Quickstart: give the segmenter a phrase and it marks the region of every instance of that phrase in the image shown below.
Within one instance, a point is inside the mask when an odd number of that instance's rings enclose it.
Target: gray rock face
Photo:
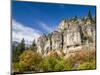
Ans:
[[[47,54],[50,50],[50,40],[47,40],[45,43],[44,50],[44,54]]]
[[[85,41],[82,43],[86,44],[91,43],[95,43],[95,24],[91,25],[88,25],[82,26],[82,31],[81,31],[83,34],[83,39],[81,40]]]
[[[59,32],[63,32],[61,31],[67,29],[70,23],[68,23],[70,22],[66,20],[62,20],[58,27],[57,31]]]
[[[66,31],[64,33],[64,50],[67,50],[69,47],[74,46],[81,45],[81,38],[80,33],[78,27],[79,26],[74,26],[72,27]],[[73,29],[72,30],[72,28],[73,28]]]
[[[47,38],[44,34],[43,36],[39,37],[37,41],[37,47],[38,45],[37,52],[39,53],[44,54],[44,50],[47,40]]]
[[[80,45],[81,44],[81,40],[80,33],[78,26],[71,26],[67,31],[66,35],[65,33],[65,39],[67,35],[67,46],[76,45]]]
[[[37,44],[38,47],[37,52],[41,53],[42,54],[46,54],[50,51],[59,50],[63,50],[65,53],[68,49],[69,50],[70,47],[74,47],[72,48],[79,46],[81,46],[83,44],[95,43],[95,23],[93,23],[88,19],[87,18],[83,21],[80,19],[79,19],[76,21],[71,21],[63,20],[59,25],[57,29],[54,30],[57,30],[51,33],[49,34],[51,35],[44,35],[39,38]]]
[[[56,31],[54,33],[53,31],[52,38],[52,50],[61,50],[62,46],[62,36],[60,32]]]

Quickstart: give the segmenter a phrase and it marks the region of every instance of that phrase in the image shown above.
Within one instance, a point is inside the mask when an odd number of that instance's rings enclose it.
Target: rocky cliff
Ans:
[[[57,29],[55,29],[55,31],[51,33],[50,33],[47,35],[43,35],[38,38],[37,45],[38,49],[37,47],[37,52],[41,53],[42,54],[46,54],[50,51],[62,50],[62,51],[66,53],[68,51],[73,48],[74,49],[75,47],[79,47],[82,48],[79,46],[86,45],[91,44],[89,43],[95,44],[95,28],[96,24],[94,19],[92,20],[90,20],[90,19],[86,17],[87,18],[81,19],[76,19],[78,20],[74,19],[70,20],[63,19],[59,24]]]

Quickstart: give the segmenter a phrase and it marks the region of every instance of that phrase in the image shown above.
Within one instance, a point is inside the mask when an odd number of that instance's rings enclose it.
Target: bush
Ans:
[[[27,50],[25,51],[21,54],[19,58],[19,62],[18,63],[14,63],[13,65],[14,71],[20,71],[18,72],[22,71],[20,72],[29,71],[37,71],[39,69],[38,65],[42,60],[42,56],[40,54],[36,53],[35,53],[31,50]]]
[[[85,61],[92,62],[94,60],[96,60],[95,55],[96,57],[94,49],[93,51],[88,51],[86,58],[85,56]]]
[[[19,72],[19,63],[13,63],[12,66],[12,72]]]
[[[97,68],[96,67],[95,61],[91,61],[93,62],[85,62],[79,65],[78,68],[78,69],[83,70],[87,69],[88,70]]]
[[[95,58],[95,50],[88,50],[90,51],[86,50],[84,50],[74,53],[74,55],[69,57],[69,58],[66,59],[70,59],[73,65],[73,69],[74,67],[74,65],[77,64],[77,67],[76,65],[75,69],[79,68],[77,69],[95,69],[96,64],[95,63],[96,59]],[[93,65],[93,66],[92,67],[92,65]]]
[[[59,58],[59,57],[56,51],[52,51],[48,53],[48,57],[52,57]]]
[[[12,73],[15,72],[17,72],[22,73],[25,69],[25,65],[18,62],[14,63],[12,65]]]
[[[45,71],[45,72],[49,70],[50,65],[48,59],[43,59],[39,65],[40,69],[40,71]]]
[[[39,54],[35,52],[34,52],[31,50],[27,50],[25,51],[19,56],[19,60],[18,62],[14,62],[12,66],[13,67],[13,71],[15,72],[19,72],[21,73],[29,71],[36,72],[44,72],[59,71],[71,70],[78,69],[76,70],[80,69],[78,70],[85,69],[94,69],[96,68],[95,61],[95,51],[85,51],[87,50],[77,52],[72,55],[66,59],[65,60],[64,56],[57,56],[59,55],[55,52],[51,52],[48,56],[44,57],[41,57],[43,56]]]
[[[69,57],[68,59],[70,59],[74,62],[72,63],[83,62],[89,62],[93,60],[95,60],[95,51],[94,50],[92,51],[87,50],[84,50],[74,53],[74,55]]]
[[[72,69],[72,65],[73,65],[72,61],[68,59],[67,60],[63,59],[62,59],[60,60],[59,60],[55,66],[55,71],[59,71],[70,70]]]
[[[39,66],[40,66],[41,71],[45,72],[52,71],[58,71],[71,70],[73,65],[72,61],[70,59],[66,60],[62,58],[59,59],[55,57],[47,57],[43,59]]]
[[[55,71],[55,65],[56,65],[58,61],[59,60],[54,57],[47,57],[43,59],[39,66],[40,66],[41,70],[45,72],[48,71]]]

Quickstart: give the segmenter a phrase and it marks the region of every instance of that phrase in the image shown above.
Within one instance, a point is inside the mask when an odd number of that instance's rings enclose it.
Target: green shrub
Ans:
[[[31,50],[27,50],[23,52],[19,57],[19,61],[17,62],[13,62],[12,68],[13,72],[21,72],[21,73],[29,71],[36,72],[43,72],[58,71],[62,71],[69,70],[78,69],[76,70],[80,69],[78,70],[83,69],[94,69],[96,68],[95,61],[95,51],[84,51],[78,52],[66,59],[62,56],[60,57],[54,52],[53,51],[50,55],[49,53],[49,56],[43,57],[38,53],[34,52]],[[74,66],[75,64],[79,64],[75,66]]]
[[[42,61],[39,65],[41,70],[44,71],[55,71],[55,65],[56,65],[58,61],[59,60],[54,57],[47,57],[42,60]]]
[[[50,65],[48,59],[43,59],[39,65],[40,69],[40,71],[48,71],[50,67]]]
[[[25,51],[21,54],[19,58],[19,62],[15,63],[13,63],[13,70],[16,71],[22,72],[27,71],[35,71],[39,70],[38,64],[39,66],[39,64],[42,60],[42,56],[40,54],[36,53],[31,50],[27,50]]]
[[[20,72],[20,73],[24,71],[25,69],[25,65],[18,62],[14,63],[12,65],[12,71],[15,72]]]
[[[72,68],[73,62],[72,64],[71,60],[67,59],[68,60],[62,59],[60,60],[59,60],[55,66],[55,71],[62,71],[67,70],[71,70]]]
[[[85,69],[89,70],[90,69],[95,69],[96,67],[95,61],[91,62],[85,62],[79,65],[78,68],[79,69],[85,70]]]
[[[55,57],[45,57],[47,58],[43,59],[41,63],[39,64],[41,71],[45,72],[48,71],[58,71],[71,70],[72,69],[72,65],[73,65],[72,61],[68,59],[69,60],[66,60],[62,58],[58,59]]]

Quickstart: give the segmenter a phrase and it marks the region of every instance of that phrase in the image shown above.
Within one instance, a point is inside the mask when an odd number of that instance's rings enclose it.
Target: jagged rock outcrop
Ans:
[[[70,27],[66,30],[68,31],[65,31],[63,35],[64,35],[64,50],[66,50],[70,47],[73,46],[77,46],[81,45],[81,38],[79,29],[78,25],[76,26],[68,26]]]
[[[62,36],[61,32],[55,31],[52,33],[52,50],[61,50],[62,48]]]
[[[37,42],[37,47],[38,45],[37,52],[38,52],[42,54],[45,54],[45,56],[48,52],[53,51],[61,50],[65,52],[65,53],[69,50],[73,48],[73,49],[78,46],[81,48],[80,46],[83,45],[91,43],[95,44],[95,21],[92,21],[88,18],[84,18],[84,20],[80,19],[74,20],[67,20],[65,19],[61,21],[57,29],[55,29],[55,31],[51,33],[47,34],[49,35],[44,35],[39,38]]]
[[[47,39],[46,35],[43,35],[39,37],[37,41],[37,48],[38,46],[37,50],[38,48],[37,52],[43,54],[44,54],[45,50],[44,49],[46,45],[48,39]]]

